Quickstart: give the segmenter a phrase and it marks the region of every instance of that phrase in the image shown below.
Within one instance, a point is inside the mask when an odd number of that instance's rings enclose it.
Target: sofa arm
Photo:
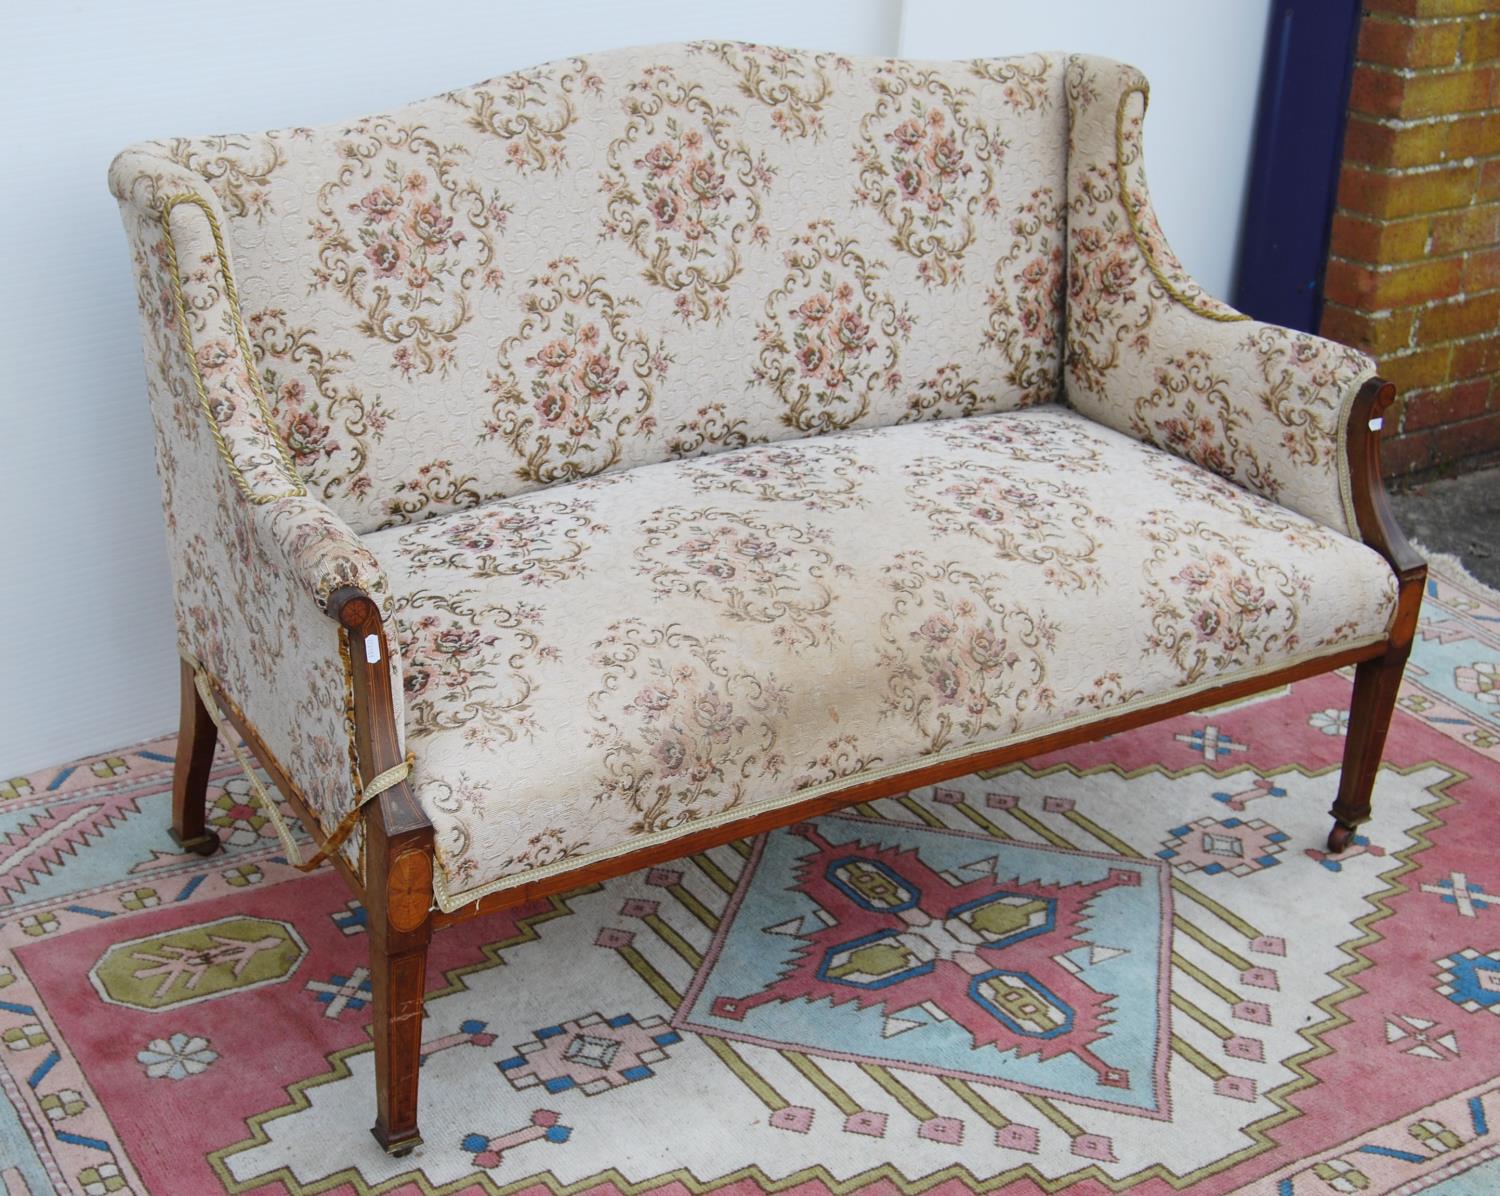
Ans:
[[[1068,174],[1068,270],[1065,389],[1074,408],[1100,422],[1193,461],[1261,495],[1345,534],[1359,538],[1348,464],[1349,422],[1360,387],[1374,374],[1374,362],[1352,349],[1325,339],[1252,320],[1205,293],[1170,252],[1153,210],[1145,181],[1141,134],[1148,96],[1147,80],[1134,68],[1091,56],[1073,56],[1067,72],[1070,131]]]
[[[355,691],[373,655],[387,672],[378,716],[401,751],[402,721],[399,654],[388,650],[384,623],[390,612],[389,585],[377,560],[337,514],[310,493],[293,468],[247,347],[221,207],[208,181],[172,160],[167,146],[143,146],[124,152],[111,166],[110,183],[120,205],[134,269],[171,564],[180,649],[206,676],[237,721],[329,835],[348,816],[373,774],[359,754]],[[341,615],[353,592],[367,597],[368,616],[357,640]],[[356,829],[340,852],[356,872],[363,862],[363,833]]]
[[[147,220],[159,224],[161,240],[155,263],[161,316],[170,327],[165,342],[176,341],[175,365],[186,390],[197,400],[218,455],[243,500],[255,509],[250,521],[292,576],[326,613],[331,592],[342,587],[356,587],[375,599],[383,616],[389,614],[389,587],[379,563],[342,519],[308,492],[278,431],[249,348],[219,206],[203,179],[144,148],[122,153],[110,167],[111,188],[122,202],[137,204]]]

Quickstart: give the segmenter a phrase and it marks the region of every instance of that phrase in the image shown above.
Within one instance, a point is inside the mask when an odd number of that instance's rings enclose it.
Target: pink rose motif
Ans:
[[[924,639],[934,644],[941,644],[950,638],[956,629],[955,625],[949,617],[941,614],[934,614],[924,621],[914,634],[918,638]]]
[[[821,293],[809,297],[796,309],[794,314],[804,323],[811,325],[820,324],[832,311],[832,304],[827,295]]]
[[[283,430],[284,437],[296,461],[301,465],[315,460],[322,451],[331,456],[337,445],[324,445],[331,430],[329,426],[319,424],[308,412],[300,412],[288,421]]]
[[[716,691],[711,690],[695,698],[693,705],[693,713],[695,720],[712,742],[719,743],[727,742],[732,736],[736,725],[733,715],[733,707],[721,699]]]
[[[450,239],[453,220],[444,214],[440,206],[432,201],[413,205],[405,226],[412,238],[434,248],[443,248]]]
[[[236,356],[236,352],[229,342],[224,340],[215,340],[205,344],[198,349],[195,356],[200,371],[206,374],[213,375],[225,370]]]
[[[559,338],[544,345],[536,354],[534,360],[542,368],[547,371],[557,371],[563,369],[573,357],[574,351],[572,344],[566,338]]]
[[[840,345],[847,351],[856,352],[863,348],[863,344],[869,332],[869,324],[855,311],[845,311],[837,322],[835,332]]]
[[[650,717],[665,710],[670,706],[672,699],[672,694],[658,686],[646,686],[639,691],[634,700],[633,705]]]
[[[929,146],[926,156],[930,168],[941,177],[952,178],[959,174],[963,165],[963,154],[950,134],[936,139]]]
[[[914,148],[920,144],[924,135],[923,127],[917,119],[913,118],[905,121],[899,125],[887,135],[887,139],[908,149]]]
[[[685,736],[677,732],[669,732],[662,737],[652,749],[652,755],[660,765],[664,776],[674,776],[681,772],[689,760],[690,750]]]
[[[923,194],[926,184],[926,177],[923,171],[913,163],[901,169],[896,176],[896,182],[902,193],[909,200],[915,200]]]
[[[827,363],[827,353],[821,341],[816,339],[808,342],[797,355],[798,360],[803,376],[815,376],[821,372]]]
[[[666,141],[655,146],[646,153],[640,161],[648,168],[653,175],[663,175],[671,172],[676,166],[680,158],[676,148]]]
[[[383,185],[370,192],[353,207],[369,221],[377,223],[393,219],[400,207],[400,196],[393,188]]]
[[[964,689],[964,679],[961,671],[951,664],[944,664],[931,671],[929,678],[933,688],[942,704],[957,704]]]
[[[619,371],[610,361],[607,354],[595,353],[587,356],[575,376],[579,385],[591,395],[599,396],[609,392],[618,377]]]
[[[691,190],[705,206],[714,206],[719,201],[725,178],[723,174],[715,169],[711,160],[699,158],[691,163],[686,176],[686,182]]]
[[[655,218],[658,228],[675,228],[681,217],[681,205],[675,194],[671,190],[663,189],[650,205],[650,210]]]
[[[570,408],[568,397],[564,392],[554,389],[547,391],[536,400],[534,406],[543,424],[547,426],[555,426],[562,423],[567,418]]]
[[[395,274],[407,257],[407,250],[401,242],[392,238],[384,237],[371,244],[365,251],[365,256],[371,263],[377,277],[389,277]]]

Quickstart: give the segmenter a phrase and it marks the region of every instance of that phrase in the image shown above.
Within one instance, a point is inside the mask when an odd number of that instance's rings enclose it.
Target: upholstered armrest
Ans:
[[[146,150],[128,150],[111,165],[110,182],[116,196],[159,226],[160,241],[150,249],[159,283],[158,314],[167,326],[161,362],[201,410],[220,461],[251,510],[250,524],[290,575],[326,612],[330,593],[341,587],[354,586],[374,597],[384,616],[389,610],[388,584],[379,563],[342,519],[306,490],[278,429],[251,358],[217,203],[201,178]]]
[[[1206,294],[1187,274],[1165,241],[1151,205],[1143,167],[1141,131],[1148,95],[1145,78],[1133,68],[1091,56],[1073,56],[1066,77],[1070,112],[1066,393],[1075,408],[1100,422],[1182,456],[1347,535],[1359,537],[1345,448],[1355,397],[1375,368],[1372,361],[1353,349],[1321,338],[1252,320]]]
[[[359,759],[354,697],[373,634],[390,684],[381,686],[379,720],[392,731],[391,753],[403,751],[399,654],[380,645],[381,622],[390,612],[389,586],[380,564],[340,516],[307,490],[278,431],[276,413],[265,398],[244,329],[220,202],[205,178],[175,162],[167,145],[128,149],[111,166],[110,179],[131,245],[165,510],[181,651],[201,668],[329,834],[355,806],[367,780],[386,766]],[[356,639],[342,617],[352,589],[369,596],[378,616],[363,621]],[[358,830],[342,846],[346,861],[359,869],[364,838]]]

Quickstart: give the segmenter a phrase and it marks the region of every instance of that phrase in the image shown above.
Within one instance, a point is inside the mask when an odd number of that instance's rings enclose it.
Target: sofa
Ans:
[[[204,800],[217,742],[237,752],[302,868],[330,859],[368,910],[378,1142],[396,1154],[415,1146],[425,958],[432,932],[465,919],[794,822],[1351,665],[1351,721],[1328,849],[1338,851],[1366,818],[1426,570],[1391,520],[1379,477],[1379,428],[1394,391],[1354,349],[1248,318],[1203,292],[1169,250],[1152,208],[1141,159],[1147,83],[1136,69],[1096,57],[1049,54],[959,62],[864,59],[730,42],[620,50],[557,62],[340,125],[148,142],[123,151],[110,167],[134,266],[184,668],[172,833],[186,851],[217,849]],[[302,823],[293,836],[257,766]]]

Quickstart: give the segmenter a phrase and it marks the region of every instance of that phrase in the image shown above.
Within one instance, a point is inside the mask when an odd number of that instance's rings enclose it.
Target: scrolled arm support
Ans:
[[[1361,536],[1349,452],[1357,396],[1374,373],[1374,362],[1356,351],[1322,338],[1255,321],[1208,295],[1183,268],[1163,237],[1146,184],[1140,138],[1148,91],[1140,72],[1107,60],[1077,55],[1069,61],[1067,88],[1070,117],[1066,393],[1073,406],[1100,422],[1197,463],[1261,495],[1350,536]]]

